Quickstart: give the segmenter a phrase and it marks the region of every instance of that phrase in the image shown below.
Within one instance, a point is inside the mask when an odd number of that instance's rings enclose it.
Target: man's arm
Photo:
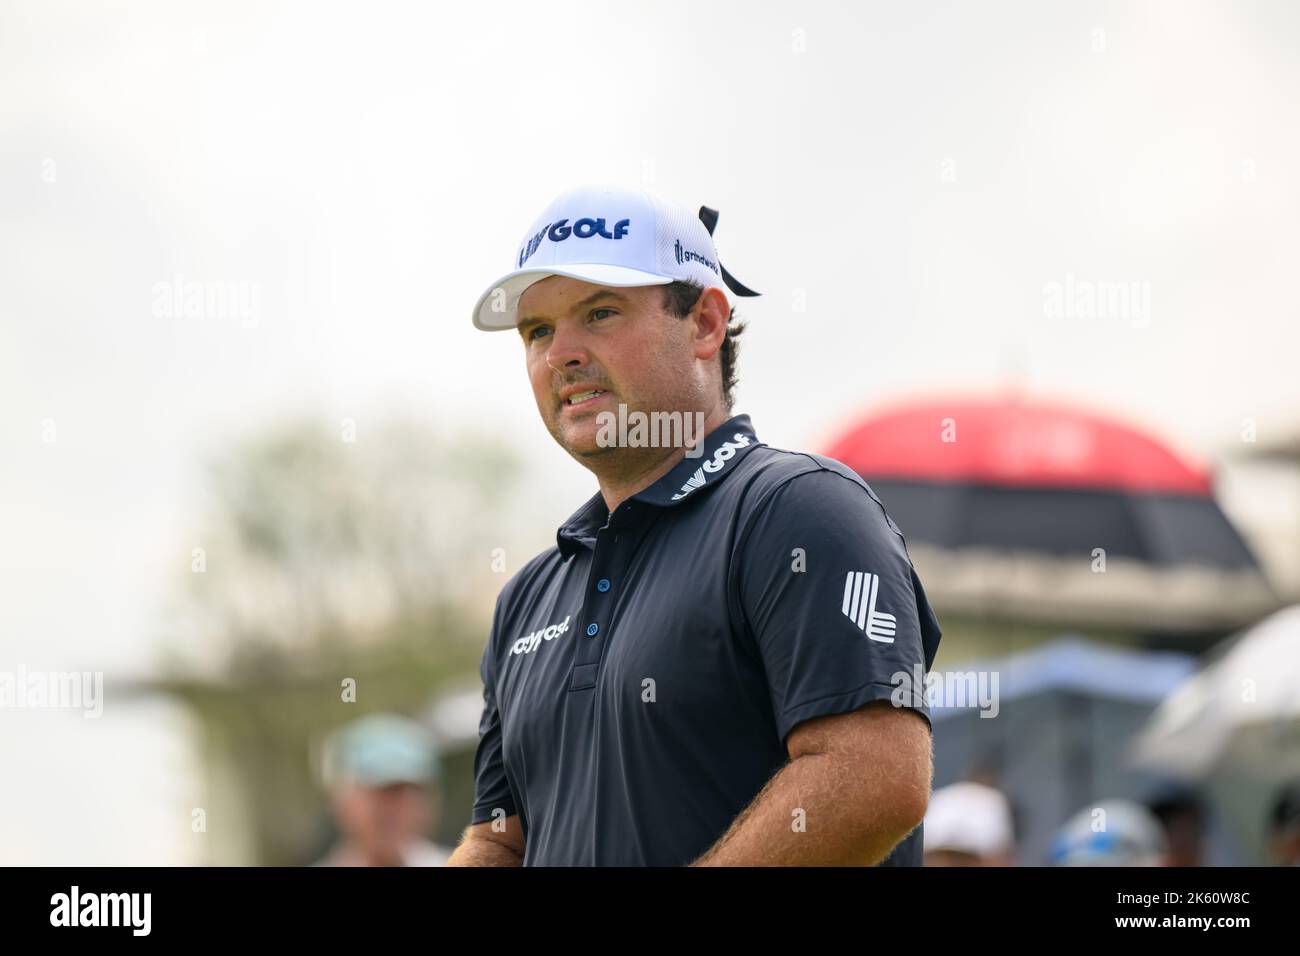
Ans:
[[[470,825],[465,831],[461,841],[447,862],[446,866],[523,866],[525,844],[518,816],[514,815],[504,818],[504,830],[493,830],[493,820]]]
[[[693,866],[825,866],[877,864],[922,821],[928,804],[932,775],[931,733],[924,715],[879,699],[849,713],[814,718],[798,724],[788,736],[787,747],[791,760],[779,770],[709,851],[694,862]]]

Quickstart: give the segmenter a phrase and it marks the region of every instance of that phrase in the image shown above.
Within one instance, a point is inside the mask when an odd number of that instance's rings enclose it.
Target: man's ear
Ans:
[[[716,287],[711,287],[704,290],[691,312],[690,318],[695,332],[695,356],[702,360],[709,360],[719,351],[726,337],[730,316],[730,307],[724,291]]]

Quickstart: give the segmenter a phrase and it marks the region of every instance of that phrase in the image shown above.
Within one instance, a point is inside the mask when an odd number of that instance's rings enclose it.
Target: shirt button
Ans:
[[[589,637],[593,637],[597,634],[599,629],[599,625],[595,623],[591,623],[588,627],[586,632]]]
[[[610,580],[603,578],[597,582],[596,587],[599,592],[607,592],[611,586]]]

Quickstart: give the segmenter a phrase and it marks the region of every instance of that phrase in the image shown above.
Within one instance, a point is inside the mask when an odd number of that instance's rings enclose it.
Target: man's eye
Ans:
[[[538,325],[540,326],[535,326],[526,333],[526,337],[528,341],[532,341],[538,338],[538,332],[549,332],[549,327]]]
[[[602,308],[594,310],[591,314],[593,318],[599,317],[600,313],[604,313],[617,314],[615,309],[610,308]]]

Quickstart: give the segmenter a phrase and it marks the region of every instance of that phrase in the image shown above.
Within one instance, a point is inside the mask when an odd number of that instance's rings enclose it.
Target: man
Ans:
[[[326,750],[325,775],[330,789],[331,805],[341,836],[328,855],[313,865],[328,866],[443,866],[450,852],[425,838],[438,812],[437,782],[440,776],[436,751],[428,734],[418,723],[396,715],[374,714],[359,718],[335,734]]]
[[[1203,802],[1197,793],[1186,785],[1175,782],[1163,783],[1144,802],[1163,827],[1168,848],[1167,865],[1173,867],[1197,867],[1205,865],[1204,849],[1207,814]]]
[[[484,688],[472,821],[449,865],[918,865],[932,769],[929,717],[921,686],[941,638],[939,626],[908,558],[901,534],[867,485],[847,467],[824,457],[769,448],[759,441],[747,415],[731,415],[736,349],[731,294],[753,295],[723,270],[711,237],[717,213],[702,208],[698,217],[637,190],[582,188],[558,196],[523,237],[510,273],[484,293],[473,313],[479,329],[517,329],[539,413],[557,444],[594,474],[600,490],[558,530],[556,545],[530,561],[502,588],[480,670]]]

